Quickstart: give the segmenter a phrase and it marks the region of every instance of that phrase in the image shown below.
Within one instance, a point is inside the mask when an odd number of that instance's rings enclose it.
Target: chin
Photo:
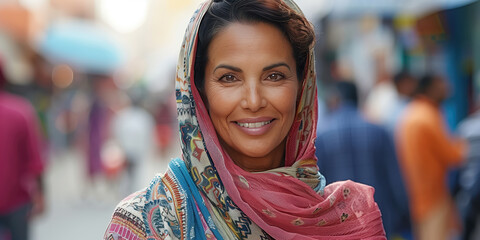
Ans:
[[[237,149],[237,153],[246,157],[255,158],[259,158],[266,157],[271,151],[266,150],[268,149],[256,149],[252,147],[253,148],[246,147],[248,148],[245,148]]]
[[[270,154],[266,151],[249,151],[251,152],[243,153],[243,154],[248,157],[255,159],[258,158],[263,158],[268,156],[266,155]]]
[[[284,150],[285,146],[281,144],[277,146],[270,146],[264,143],[257,143],[255,144],[242,146],[241,148],[237,148],[237,154],[242,155],[245,157],[255,159],[267,158],[268,159],[274,158],[279,155],[283,155]]]

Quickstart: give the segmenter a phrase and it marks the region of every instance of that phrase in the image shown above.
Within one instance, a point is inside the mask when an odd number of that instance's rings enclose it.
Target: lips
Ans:
[[[273,118],[256,118],[254,119],[244,119],[237,121],[234,122],[235,126],[237,126],[239,130],[248,135],[257,136],[265,134],[270,130],[275,119]]]
[[[259,128],[272,122],[274,120],[272,119],[273,120],[260,122],[246,123],[237,122],[235,123],[241,127],[250,128]]]

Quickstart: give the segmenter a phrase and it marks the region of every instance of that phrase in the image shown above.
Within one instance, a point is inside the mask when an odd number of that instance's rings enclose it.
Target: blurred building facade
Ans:
[[[480,39],[480,30],[475,23],[479,21],[480,14],[480,3],[476,1],[458,1],[464,3],[459,5],[445,4],[450,1],[437,1],[446,3],[424,8],[422,12],[395,11],[390,8],[378,9],[374,7],[363,9],[359,12],[354,12],[343,11],[339,13],[333,12],[317,21],[316,26],[318,30],[317,51],[317,62],[320,84],[326,85],[335,78],[352,79],[357,79],[361,94],[361,98],[364,102],[373,87],[387,80],[391,82],[394,75],[403,70],[410,72],[414,76],[419,77],[430,71],[439,72],[449,81],[453,94],[444,106],[449,125],[452,129],[475,108],[475,100],[480,92],[480,54],[479,47],[477,43]],[[409,0],[401,4],[408,5]]]

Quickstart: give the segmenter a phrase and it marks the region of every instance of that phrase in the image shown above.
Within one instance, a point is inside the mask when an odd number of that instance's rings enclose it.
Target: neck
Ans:
[[[235,164],[244,170],[250,172],[258,172],[265,171],[276,168],[281,167],[285,165],[285,152],[286,138],[282,143],[277,146],[273,151],[264,156],[249,156],[239,152],[221,141],[222,146]]]
[[[429,95],[422,95],[421,94],[420,99],[422,99],[426,100],[436,107],[440,107],[440,106],[442,102],[442,101],[433,96]]]

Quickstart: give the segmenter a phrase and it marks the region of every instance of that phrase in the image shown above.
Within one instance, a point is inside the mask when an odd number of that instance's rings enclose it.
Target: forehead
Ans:
[[[257,23],[244,23],[234,22],[236,23],[231,23],[222,29],[212,40],[208,50],[209,60],[214,61],[225,58],[233,60],[242,57],[249,57],[249,59],[257,59],[276,58],[289,59],[293,60],[293,51],[290,43],[284,34],[276,27],[270,24],[261,22]]]

